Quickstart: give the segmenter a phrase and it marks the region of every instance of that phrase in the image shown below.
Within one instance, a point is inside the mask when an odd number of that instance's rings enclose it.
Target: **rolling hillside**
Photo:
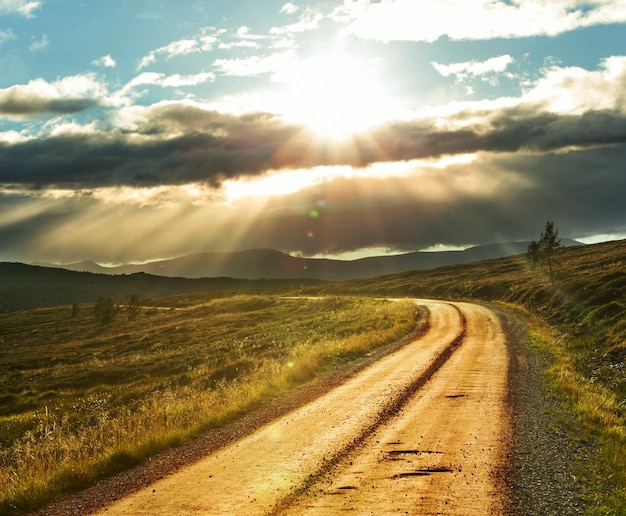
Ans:
[[[236,252],[214,253],[200,253],[172,259],[152,262],[139,265],[125,265],[114,267],[104,267],[93,262],[84,262],[64,265],[60,266],[69,270],[106,274],[132,274],[140,272],[159,276],[193,278],[226,277],[244,279],[282,279],[305,278],[338,281],[373,277],[419,269],[428,269],[443,266],[467,263],[525,253],[529,242],[512,242],[478,246],[461,251],[415,252],[397,255],[379,256],[353,260],[338,260],[294,257],[278,251],[266,249],[256,249]],[[562,245],[567,246],[582,245],[571,239],[562,239]]]
[[[373,257],[350,261],[298,258],[274,250],[254,250],[230,253],[203,253],[170,260],[108,268],[89,261],[61,267],[56,267],[15,263],[0,263],[0,310],[8,310],[94,302],[101,296],[122,301],[137,293],[142,299],[197,291],[250,293],[292,289],[323,284],[329,281],[358,280],[367,281],[380,276],[410,271],[457,265],[520,254],[526,252],[527,242],[473,247],[463,251],[433,252],[418,252],[399,255]],[[573,246],[578,242],[563,239],[565,244]]]
[[[0,263],[0,310],[8,310],[88,303],[94,303],[100,297],[110,297],[116,300],[127,300],[135,293],[143,299],[193,292],[232,293],[246,293],[282,291],[321,283],[313,280],[249,280],[226,278],[212,278],[196,279],[163,277],[141,273],[114,275],[72,271],[63,269],[28,265],[17,263]]]

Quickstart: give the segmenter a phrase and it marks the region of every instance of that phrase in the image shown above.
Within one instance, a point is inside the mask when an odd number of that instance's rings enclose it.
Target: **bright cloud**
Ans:
[[[223,29],[216,29],[213,27],[205,27],[200,30],[198,35],[192,38],[183,39],[174,41],[153,51],[142,57],[137,67],[138,71],[156,62],[158,56],[162,55],[168,60],[176,56],[185,56],[196,53],[203,52],[210,52],[218,41],[219,36],[227,32]]]
[[[20,0],[0,0],[0,13],[16,13],[26,17],[30,17],[34,16],[33,12],[40,8],[42,2],[38,1]]]
[[[292,14],[296,13],[299,9],[300,8],[296,5],[290,2],[284,4],[280,11],[281,13]]]
[[[274,27],[269,30],[271,34],[277,35],[310,31],[318,28],[322,20],[324,19],[324,15],[318,11],[310,8],[307,8],[301,15],[299,21],[293,24],[280,27]]]
[[[245,40],[240,41],[230,42],[228,43],[222,42],[218,44],[219,49],[228,50],[235,48],[259,48],[259,44],[253,41]]]
[[[155,62],[157,55],[161,54],[166,56],[166,60],[176,56],[182,56],[201,51],[201,45],[196,39],[185,39],[172,42],[166,46],[158,48],[142,58],[137,68],[139,70]]]
[[[117,64],[115,60],[112,58],[110,54],[106,55],[92,61],[92,65],[99,66],[109,68],[115,68]]]
[[[23,143],[29,139],[17,131],[12,130],[10,131],[0,132],[0,143],[10,144]]]
[[[126,88],[130,88],[142,85],[156,85],[164,87],[172,87],[195,86],[203,83],[210,82],[215,80],[215,74],[211,72],[206,72],[190,75],[184,75],[178,74],[166,75],[162,73],[148,72],[144,72],[130,81]]]
[[[246,58],[224,59],[216,59],[213,64],[222,75],[236,76],[254,76],[264,74],[273,74],[285,70],[296,61],[296,54],[290,50],[284,52],[274,53],[267,56],[253,56]]]
[[[361,38],[388,41],[400,40],[433,42],[444,35],[454,40],[476,40],[500,38],[515,38],[542,35],[554,35],[580,28],[599,24],[618,23],[626,21],[626,3],[622,0],[595,0],[582,3],[577,0],[555,0],[548,2],[541,0],[521,0],[517,2],[494,2],[490,0],[425,0],[418,2],[411,0],[383,0],[379,2],[368,0],[344,0],[344,4],[331,14],[331,18],[346,24],[345,32]]]
[[[591,71],[578,67],[552,67],[545,70],[545,75],[532,86],[523,97],[529,102],[539,102],[543,104],[551,111],[563,113],[580,114],[592,110],[616,110],[626,114],[626,97],[624,93],[626,89],[626,56],[613,56],[602,61],[598,69]]]
[[[447,77],[452,75],[457,77],[457,80],[462,80],[469,76],[479,76],[491,73],[501,73],[513,62],[513,58],[509,55],[504,55],[492,58],[485,61],[473,61],[457,63],[446,65],[435,62],[432,63],[433,66],[442,76]]]

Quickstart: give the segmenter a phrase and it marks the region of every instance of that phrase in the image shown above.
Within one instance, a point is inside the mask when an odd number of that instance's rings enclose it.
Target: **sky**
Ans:
[[[560,235],[589,243],[626,237],[626,0],[330,0],[314,2],[259,0],[0,0],[0,261],[68,263],[90,260],[103,264],[137,263],[195,253],[271,248],[297,256],[353,257],[537,239],[547,220],[553,221]]]

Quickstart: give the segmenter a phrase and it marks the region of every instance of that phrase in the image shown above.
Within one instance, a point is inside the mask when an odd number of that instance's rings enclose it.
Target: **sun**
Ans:
[[[341,139],[375,126],[392,117],[396,108],[390,96],[383,87],[383,82],[379,76],[379,63],[341,52],[331,52],[300,60],[276,76],[275,80],[283,85],[281,102],[283,114],[287,120],[305,125],[320,135],[336,139]]]

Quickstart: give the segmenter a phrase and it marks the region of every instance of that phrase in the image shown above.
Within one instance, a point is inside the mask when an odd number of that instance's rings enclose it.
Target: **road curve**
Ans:
[[[377,362],[325,396],[290,413],[241,440],[211,454],[207,458],[103,509],[99,515],[179,514],[331,514],[353,509],[357,514],[502,514],[506,496],[500,475],[510,431],[506,400],[508,359],[504,334],[496,315],[486,308],[473,304],[418,301],[429,308],[430,326],[426,334]]]

